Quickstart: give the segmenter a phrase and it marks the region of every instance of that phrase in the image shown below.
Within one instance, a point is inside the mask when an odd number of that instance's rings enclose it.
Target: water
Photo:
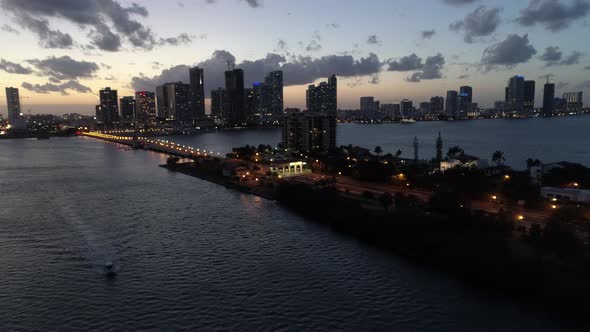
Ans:
[[[155,153],[122,149],[116,145],[85,138],[53,138],[49,140],[0,140],[0,330],[167,330],[188,329],[211,330],[408,330],[523,330],[548,331],[575,328],[572,324],[490,293],[468,287],[445,275],[422,269],[305,220],[270,201],[232,191],[216,185],[157,167],[166,157]],[[275,130],[209,134],[187,139],[223,149],[225,144],[246,143],[256,144],[281,135]],[[101,266],[110,259],[119,267],[116,279],[104,279]],[[379,126],[361,130],[408,130],[412,128]],[[340,132],[345,133],[356,127],[345,125]]]
[[[381,146],[384,152],[394,154],[399,149],[403,150],[402,157],[413,158],[413,146],[414,136],[418,137],[420,143],[419,156],[424,159],[434,158],[436,152],[435,141],[440,131],[444,141],[444,153],[452,146],[459,145],[467,153],[490,161],[494,151],[499,150],[505,152],[506,164],[519,169],[525,169],[527,158],[537,158],[544,162],[572,161],[590,166],[590,136],[587,132],[590,128],[590,116],[574,116],[576,117],[538,118],[515,120],[504,119],[442,122],[418,122],[414,124],[381,124],[377,125],[361,124],[339,124],[338,129],[338,145],[354,144],[372,149],[376,146]],[[224,154],[231,151],[231,147],[248,144],[257,145],[262,143],[275,145],[281,141],[281,130],[277,128],[245,131],[234,131],[212,134],[206,134],[194,137],[174,137],[172,140]]]

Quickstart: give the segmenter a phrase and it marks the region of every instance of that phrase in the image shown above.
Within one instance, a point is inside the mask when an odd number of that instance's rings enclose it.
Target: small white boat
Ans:
[[[417,121],[414,119],[409,119],[403,118],[405,119],[401,119],[400,122],[400,123],[407,124],[415,123]]]

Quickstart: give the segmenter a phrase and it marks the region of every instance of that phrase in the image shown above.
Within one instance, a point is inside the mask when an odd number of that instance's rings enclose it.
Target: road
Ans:
[[[407,195],[411,195],[425,202],[429,201],[432,195],[431,191],[407,188],[390,184],[374,183],[361,181],[347,176],[336,176],[335,188],[341,191],[357,195],[361,195],[365,192],[370,192],[377,195],[387,192],[392,194],[401,193]],[[533,224],[537,223],[543,225],[545,224],[550,215],[548,212],[521,208],[514,209],[514,217],[517,222],[528,228]],[[483,201],[473,201],[471,209],[475,211],[481,211],[492,214],[497,214],[502,207],[502,205],[496,203]],[[309,174],[304,174],[288,178],[289,181],[310,184],[314,184],[322,178],[329,179],[335,178],[334,177],[313,173]]]

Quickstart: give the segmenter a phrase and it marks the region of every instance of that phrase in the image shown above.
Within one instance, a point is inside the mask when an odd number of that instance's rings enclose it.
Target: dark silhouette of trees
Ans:
[[[494,152],[492,156],[492,161],[495,162],[497,167],[499,168],[505,160],[506,160],[504,156],[504,152],[498,150]]]
[[[464,151],[461,147],[457,146],[450,147],[447,153],[447,156],[452,159],[455,159],[463,155],[464,155]]]
[[[376,146],[374,150],[374,153],[378,155],[378,156],[382,156],[381,155],[383,152],[382,148],[380,146]]]
[[[541,161],[539,159],[535,159],[529,158],[526,161],[527,169],[530,173],[531,168],[534,167],[539,166],[541,165]]]

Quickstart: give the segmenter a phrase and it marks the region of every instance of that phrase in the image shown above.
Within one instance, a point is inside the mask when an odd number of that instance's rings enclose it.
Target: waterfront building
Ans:
[[[432,113],[438,114],[442,114],[444,112],[445,102],[444,97],[440,96],[435,96],[430,98],[431,109]]]
[[[520,115],[523,113],[524,105],[524,76],[517,75],[510,78],[508,86],[506,90],[505,101],[506,113],[512,115]]]
[[[400,104],[398,103],[394,103],[392,104],[381,104],[381,113],[383,117],[389,119],[393,119],[400,118]]]
[[[458,114],[457,118],[463,118],[472,111],[473,95],[473,91],[472,87],[468,86],[461,86],[459,91]]]
[[[447,116],[452,117],[457,117],[458,109],[458,92],[454,90],[448,90],[447,93],[445,107],[445,112]]]
[[[329,77],[327,82],[322,82],[318,85],[309,85],[306,94],[306,106],[309,111],[335,115],[337,110],[337,77],[333,75]]]
[[[249,123],[252,122],[256,123],[262,119],[258,113],[257,115],[257,95],[254,88],[245,88],[244,91],[245,95],[244,96],[244,105],[246,112],[246,118]]]
[[[555,84],[551,83],[549,83],[549,79],[548,77],[546,84],[544,85],[543,106],[543,115],[546,116],[553,116],[555,111],[554,101],[555,95]]]
[[[568,92],[563,94],[563,99],[565,99],[566,103],[566,112],[571,113],[578,113],[583,111],[583,92],[579,91],[581,92]]]
[[[156,121],[156,112],[155,93],[146,91],[140,91],[135,93],[135,109],[136,121],[141,124],[154,124]]]
[[[157,118],[162,119],[169,119],[168,104],[169,104],[168,97],[168,84],[164,84],[156,87],[156,102]]]
[[[180,82],[166,84],[168,104],[168,119],[174,121],[175,127],[180,128],[193,125],[193,120],[190,100],[191,98],[191,85]]]
[[[421,102],[419,105],[419,112],[420,116],[424,117],[430,115],[432,112],[432,104],[429,102]]]
[[[376,120],[380,119],[380,102],[374,100],[374,97],[360,97],[360,108],[361,116],[365,119],[372,120]]]
[[[223,117],[227,124],[234,126],[240,126],[245,124],[247,118],[246,113],[245,102],[244,79],[244,73],[242,69],[233,69],[225,72],[225,99],[224,97],[225,104],[223,108],[224,113]]]
[[[527,80],[524,82],[523,105],[523,115],[528,116],[532,115],[534,111],[535,107],[535,94],[536,84],[534,80]]]
[[[407,99],[403,99],[400,103],[400,109],[401,117],[405,119],[410,119],[414,118],[414,110],[413,103],[411,100]]]
[[[134,121],[135,117],[135,98],[132,96],[125,96],[120,99],[119,103],[119,107],[121,114],[121,120],[126,122],[130,122]]]
[[[221,121],[224,111],[223,113],[223,108],[225,101],[225,89],[221,88],[217,88],[219,89],[213,90],[211,92],[211,117],[216,121]]]
[[[11,126],[15,127],[15,124],[19,123],[21,119],[21,108],[20,101],[19,92],[18,88],[8,87],[4,90],[6,91],[7,107],[8,122]]]
[[[104,126],[105,129],[113,129],[116,125],[119,120],[119,114],[118,103],[117,90],[112,90],[109,86],[99,91],[99,97],[100,103],[97,109],[97,121]]]
[[[270,97],[270,108],[269,110],[273,117],[278,117],[283,115],[284,102],[283,95],[283,72],[279,70],[270,72],[265,78],[265,85],[269,87]]]
[[[198,67],[194,67],[189,69],[189,79],[191,98],[190,102],[191,106],[193,120],[205,118],[205,110],[204,75],[204,69]]]
[[[317,152],[322,153],[326,152],[336,147],[336,115],[323,112],[302,111],[294,111],[286,114],[283,124],[283,144],[285,151],[292,154]]]

